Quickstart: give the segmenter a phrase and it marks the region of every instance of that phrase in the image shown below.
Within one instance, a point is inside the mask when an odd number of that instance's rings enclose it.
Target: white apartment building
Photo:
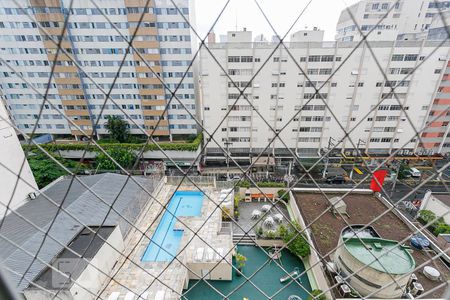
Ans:
[[[0,185],[1,189],[0,198],[0,218],[2,218],[7,211],[5,206],[9,206],[10,209],[15,209],[30,200],[30,193],[35,193],[38,189],[37,185],[27,160],[14,130],[10,123],[9,117],[1,102],[1,92],[0,95],[0,180]],[[20,175],[21,180],[18,180],[18,175]]]
[[[163,112],[173,91],[193,115],[197,113],[196,69],[191,67],[183,81],[179,84],[193,57],[193,42],[190,26],[169,0],[150,1],[150,7],[144,7],[145,2],[137,0],[102,0],[94,1],[101,9],[97,9],[90,0],[75,0],[69,10],[70,0],[42,1],[17,1],[26,13],[11,0],[0,1],[0,57],[21,73],[28,83],[17,76],[5,65],[0,65],[0,88],[3,92],[7,107],[16,125],[27,133],[32,131],[45,93],[52,67],[55,61],[54,75],[48,90],[48,99],[60,109],[83,130],[87,133],[91,132],[106,99],[102,89],[107,93],[111,89],[128,45],[124,37],[129,40],[135,31],[134,48],[127,56],[110,96],[117,104],[107,101],[96,133],[100,135],[107,133],[104,126],[107,117],[115,115],[126,118],[119,108],[123,108],[136,124],[128,120],[132,134],[142,134],[139,125],[149,133],[156,129],[153,135],[168,139],[177,135],[197,134],[196,123],[177,100],[173,99],[167,112]],[[36,133],[48,133],[58,135],[71,135],[78,137],[83,135],[46,102]],[[83,69],[78,68],[69,56],[62,52],[56,57],[57,45],[51,41],[50,36],[57,42],[62,32],[64,18],[69,15],[68,27],[61,45]],[[193,0],[176,0],[176,4],[189,21],[195,24]],[[161,76],[171,91],[165,89],[152,70]],[[145,13],[138,31],[136,28],[143,13]],[[109,21],[115,23],[115,29]]]
[[[422,1],[416,0],[363,0],[349,7],[350,14],[347,9],[342,11],[337,25],[336,41],[359,41],[363,38],[362,34],[367,35],[373,28],[373,33],[369,35],[368,40],[423,39],[428,38],[428,32],[433,29],[433,26],[440,17],[437,11],[447,11],[450,7],[450,1],[436,0],[426,0]],[[355,24],[355,22],[361,27],[362,35]],[[440,38],[435,35],[434,38]]]
[[[205,128],[210,134],[218,127],[214,137],[221,147],[213,141],[208,142],[206,160],[214,160],[223,155],[222,149],[228,148],[234,157],[248,159],[248,152],[256,155],[265,150],[279,157],[290,153],[287,149],[302,157],[316,156],[319,151],[335,146],[340,150],[353,151],[358,148],[372,154],[385,154],[397,149],[405,149],[400,153],[420,152],[423,146],[415,136],[415,130],[406,117],[406,112],[418,131],[426,124],[432,106],[439,94],[437,90],[446,72],[450,42],[438,48],[440,41],[375,41],[370,43],[381,66],[382,72],[367,47],[363,44],[352,53],[357,42],[322,42],[323,31],[314,30],[295,33],[287,45],[291,55],[282,47],[275,48],[277,44],[265,42],[252,43],[252,32],[229,32],[227,43],[210,43],[208,46],[223,68],[218,65],[206,50],[201,52],[201,85]],[[398,86],[395,90],[398,101],[390,91],[390,86]],[[248,101],[242,97],[234,104],[242,89]],[[315,95],[315,87],[320,88],[320,96]],[[418,68],[410,77],[405,78],[414,68]],[[271,143],[275,133],[272,128],[280,135]],[[448,152],[450,148],[442,148],[442,152]],[[387,73],[387,81],[382,73]],[[439,125],[445,127],[448,122]],[[345,132],[351,133],[346,138]],[[231,81],[237,83],[238,89]]]

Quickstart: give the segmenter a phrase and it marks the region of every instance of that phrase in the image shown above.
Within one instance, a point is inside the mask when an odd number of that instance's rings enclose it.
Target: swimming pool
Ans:
[[[176,255],[178,251],[179,245],[183,236],[184,230],[174,229],[174,225],[178,220],[173,216],[184,216],[182,217],[196,216],[200,216],[203,200],[203,193],[196,191],[177,191],[173,196],[170,201],[166,211],[164,213],[159,224],[150,241],[141,259],[143,262],[152,262],[171,261]]]

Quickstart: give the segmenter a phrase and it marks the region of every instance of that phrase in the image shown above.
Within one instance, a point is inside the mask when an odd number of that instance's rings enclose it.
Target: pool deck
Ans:
[[[184,234],[179,247],[178,259],[171,262],[142,262],[141,259],[151,237],[158,226],[161,215],[162,206],[155,201],[152,202],[151,206],[147,211],[135,224],[142,232],[147,232],[147,237],[142,238],[142,234],[137,231],[131,234],[131,238],[126,243],[125,255],[129,256],[129,261],[122,257],[113,271],[113,276],[116,271],[115,280],[110,283],[100,297],[107,299],[112,292],[120,292],[120,300],[129,290],[123,287],[124,285],[137,294],[148,292],[148,299],[154,299],[157,292],[161,290],[165,291],[165,299],[179,299],[188,279],[196,278],[200,271],[206,265],[213,266],[219,263],[218,259],[205,262],[205,258],[195,261],[195,254],[198,248],[205,248],[205,256],[208,248],[212,247],[214,251],[222,247],[226,261],[221,261],[220,266],[225,267],[232,263],[232,256],[230,251],[233,247],[231,234],[219,234],[221,227],[221,212],[211,200],[205,194],[200,217],[179,217],[185,225],[180,222],[175,223],[175,228],[184,229]],[[160,204],[166,204],[175,190],[176,186],[165,185],[156,196]],[[218,202],[220,191],[210,188],[202,189],[213,199]],[[179,190],[197,190],[182,187]],[[207,218],[206,224],[202,225]],[[215,258],[217,253],[213,252]],[[200,229],[199,233],[194,235]],[[124,263],[123,267],[119,267]],[[188,268],[194,272],[190,272]]]

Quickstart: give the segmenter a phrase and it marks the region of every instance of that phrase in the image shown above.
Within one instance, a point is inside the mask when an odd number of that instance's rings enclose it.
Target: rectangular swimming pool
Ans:
[[[198,191],[177,191],[171,199],[166,210],[163,215],[160,222],[149,243],[141,259],[143,262],[152,262],[171,261],[176,255],[178,251],[179,245],[183,236],[183,230],[174,229],[174,225],[178,221],[175,217],[179,217],[200,216],[203,200],[203,193]]]

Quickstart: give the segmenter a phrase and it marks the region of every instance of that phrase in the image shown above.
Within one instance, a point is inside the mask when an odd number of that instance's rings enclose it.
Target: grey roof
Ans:
[[[79,277],[92,259],[97,253],[100,248],[105,244],[105,242],[116,227],[112,226],[104,226],[100,227],[91,227],[91,231],[84,227],[70,243],[67,248],[58,254],[51,263],[52,268],[47,267],[35,278],[34,283],[46,289],[69,289]],[[80,255],[84,255],[85,260],[79,259]],[[64,275],[53,270],[55,269],[60,270]],[[74,280],[68,280],[67,276],[71,276],[69,277]]]
[[[64,248],[60,244],[67,245],[77,235],[84,225],[99,226],[108,214],[105,225],[118,225],[123,235],[127,233],[131,225],[122,217],[112,210],[108,213],[111,203],[121,193],[114,205],[115,210],[133,224],[143,206],[150,200],[150,196],[132,180],[128,180],[124,189],[120,192],[128,177],[124,175],[107,173],[97,175],[80,177],[87,186],[105,202],[103,202],[92,193],[75,180],[68,193],[70,179],[65,179],[52,186],[43,193],[59,205],[67,192],[67,198],[62,206],[65,210],[56,215],[58,208],[42,195],[20,207],[16,212],[46,232],[55,218],[53,225],[49,231],[49,237],[45,238],[43,246],[39,253],[39,258],[48,263]],[[44,238],[44,234],[15,214],[11,213],[4,218],[4,223],[0,231],[0,261],[7,267],[20,274],[24,273],[33,259],[29,254],[35,255]],[[21,291],[47,266],[36,259],[25,278],[18,287]],[[151,193],[158,182],[143,177],[133,177]],[[19,284],[20,276],[10,273],[13,283]],[[26,251],[19,249],[1,237],[4,236]],[[57,239],[60,243],[53,240]]]

